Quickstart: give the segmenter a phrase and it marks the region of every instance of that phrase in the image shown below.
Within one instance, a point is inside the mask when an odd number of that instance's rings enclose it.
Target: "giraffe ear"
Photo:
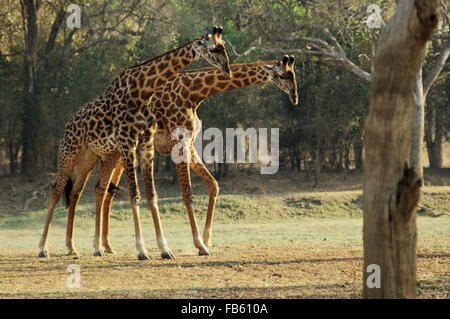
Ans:
[[[203,45],[208,43],[212,37],[212,35],[210,34],[206,34],[200,41]]]

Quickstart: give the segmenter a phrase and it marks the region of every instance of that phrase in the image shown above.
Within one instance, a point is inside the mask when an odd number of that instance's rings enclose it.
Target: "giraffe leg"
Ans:
[[[118,153],[114,153],[109,156],[104,160],[100,161],[99,172],[99,178],[97,183],[95,187],[95,199],[96,213],[95,230],[94,243],[93,245],[95,250],[94,252],[94,256],[104,256],[104,252],[100,249],[102,244],[100,240],[100,236],[102,231],[102,209],[103,203],[111,178],[113,172],[117,162],[120,158]],[[108,247],[109,252],[112,252],[112,248]],[[109,226],[109,218],[108,220],[108,228]]]
[[[110,243],[109,234],[110,223],[111,205],[113,199],[115,194],[115,189],[116,188],[110,190],[110,186],[112,185],[115,187],[118,185],[123,172],[124,168],[120,159],[120,158],[116,161],[116,165],[113,170],[109,185],[103,200],[102,211],[103,218],[102,219],[103,222],[102,227],[102,243],[104,248],[104,252],[107,253],[113,254],[115,253]]]
[[[138,259],[142,260],[149,259],[150,258],[145,247],[145,243],[141,232],[139,204],[140,200],[140,195],[137,182],[136,169],[135,160],[136,162],[136,150],[127,149],[126,150],[122,150],[121,155],[126,175],[129,193],[129,198],[133,214],[134,224],[135,228],[135,232],[136,248],[139,250]]]
[[[142,175],[144,180],[146,195],[147,200],[151,211],[154,224],[157,241],[158,246],[161,251],[161,257],[165,259],[176,259],[169,247],[163,233],[157,201],[157,196],[155,188],[153,175],[154,155],[154,149],[152,144],[148,150],[140,152],[140,162]]]
[[[48,247],[47,243],[48,239],[48,234],[54,210],[64,190],[68,184],[72,170],[73,170],[74,164],[79,153],[78,149],[70,153],[66,149],[66,144],[62,144],[60,147],[60,152],[58,158],[58,169],[56,181],[52,187],[50,193],[50,202],[46,220],[44,228],[39,244],[39,250],[38,257],[48,257]]]
[[[73,243],[74,219],[77,205],[79,201],[82,192],[88,179],[93,167],[98,160],[98,156],[91,151],[87,150],[83,153],[81,161],[78,162],[75,167],[73,179],[73,186],[69,196],[68,217],[66,239],[67,255],[78,255]]]
[[[191,162],[190,161],[190,166],[193,170],[204,182],[208,186],[209,196],[208,210],[204,229],[203,238],[204,242],[209,249],[211,248],[212,223],[213,219],[216,201],[219,191],[218,183],[214,178],[209,171],[201,161],[194,148],[193,154],[193,158]]]
[[[59,200],[61,196],[65,186],[70,176],[70,173],[67,173],[63,175],[58,175],[56,182],[52,187],[50,193],[50,203],[45,224],[44,228],[39,244],[39,250],[38,257],[48,257],[48,243],[47,245],[48,238],[48,234],[50,226],[51,221],[55,207]]]
[[[187,209],[193,237],[195,247],[199,249],[199,255],[211,255],[208,249],[203,242],[202,238],[200,236],[192,204],[193,200],[192,188],[190,178],[189,167],[187,163],[179,163],[181,164],[176,164],[176,166],[179,178],[182,195],[184,201]]]

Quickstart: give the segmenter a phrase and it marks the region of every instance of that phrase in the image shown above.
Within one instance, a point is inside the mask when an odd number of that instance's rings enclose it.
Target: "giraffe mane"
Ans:
[[[167,55],[192,43],[201,39],[202,38],[198,38],[188,42],[181,46],[173,49],[169,51],[163,53],[157,56],[151,58],[145,61],[130,67],[125,68],[124,70],[128,70],[139,67],[150,62],[160,58],[161,57]]]
[[[274,60],[270,61],[256,62],[251,63],[247,63],[233,64],[229,66],[232,71],[233,69],[234,68],[238,68],[244,66],[250,67],[262,65],[266,65],[275,64],[279,62],[280,61]],[[205,68],[186,70],[181,71],[177,74],[195,73],[204,71],[202,72],[216,70],[218,69],[215,67],[205,67]]]

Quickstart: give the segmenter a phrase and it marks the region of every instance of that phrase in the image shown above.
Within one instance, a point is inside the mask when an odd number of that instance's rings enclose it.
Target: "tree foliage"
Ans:
[[[279,59],[286,53],[296,54],[296,71],[300,101],[300,107],[293,107],[285,94],[269,83],[230,92],[206,100],[197,111],[205,127],[280,127],[280,160],[282,168],[312,170],[316,179],[322,169],[345,170],[362,166],[362,126],[367,110],[369,83],[355,73],[370,75],[372,60],[379,31],[369,29],[364,22],[368,18],[367,4],[379,3],[385,22],[392,15],[396,4],[387,1],[239,0],[221,1],[195,0],[105,0],[77,1],[81,8],[81,29],[71,29],[66,26],[68,1],[22,0],[5,0],[0,3],[0,161],[7,164],[12,174],[55,169],[59,140],[62,136],[65,124],[81,105],[101,94],[120,70],[183,44],[208,32],[212,25],[222,25],[232,63]],[[448,63],[430,93],[425,136],[429,145],[446,139],[448,128],[443,116],[448,99],[440,94],[448,85]],[[35,43],[35,79],[31,79],[27,67],[27,55],[31,44]],[[438,55],[449,39],[441,38],[433,42],[427,61]],[[31,6],[35,11],[37,32],[27,37],[28,24],[33,20],[25,10]],[[30,80],[37,85],[32,92],[28,92]],[[190,68],[207,66],[205,62],[198,62]],[[431,62],[424,71],[431,69]]]

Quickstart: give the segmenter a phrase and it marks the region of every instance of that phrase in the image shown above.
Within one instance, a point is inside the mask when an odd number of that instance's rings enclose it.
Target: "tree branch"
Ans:
[[[321,56],[327,58],[329,58],[340,64],[345,69],[353,73],[365,81],[370,82],[371,80],[371,74],[363,70],[356,65],[346,57],[339,57],[333,54],[321,51],[315,50],[296,48],[271,48],[257,47],[255,46],[251,47],[242,53],[238,53],[235,48],[233,44],[228,40],[227,43],[231,49],[232,54],[238,57],[243,57],[247,56],[254,51],[258,51],[274,53],[274,52],[287,53],[285,54],[292,53],[305,54]]]
[[[429,91],[443,69],[450,54],[450,40],[449,38],[444,46],[444,48],[437,59],[437,61],[435,65],[431,70],[424,81],[424,87],[423,92],[424,97],[426,97]]]
[[[46,44],[44,56],[44,68],[48,68],[49,67],[49,63],[50,57],[54,47],[55,43],[60,27],[64,20],[65,16],[65,11],[63,6],[61,6],[61,7],[57,14],[51,27],[51,30],[47,41]]]
[[[257,18],[257,23],[260,30],[267,39],[272,42],[293,42],[302,41],[316,50],[304,49],[282,49],[285,51],[296,52],[326,57],[338,63],[347,70],[353,73],[362,79],[368,82],[371,82],[371,74],[367,72],[348,59],[342,47],[336,39],[327,29],[319,25],[309,24],[296,24],[295,28],[291,31],[309,30],[318,31],[322,33],[330,43],[322,39],[310,37],[300,36],[292,38],[276,38],[265,31],[258,19]],[[251,49],[259,49],[257,48],[251,48],[245,52]]]

